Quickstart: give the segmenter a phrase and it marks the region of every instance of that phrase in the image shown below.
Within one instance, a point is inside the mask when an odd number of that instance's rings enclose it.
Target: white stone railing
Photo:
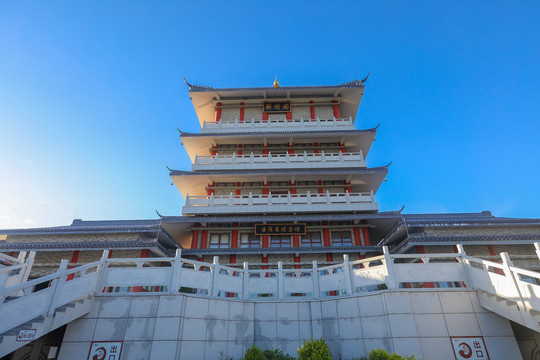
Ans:
[[[270,165],[274,168],[332,168],[355,167],[366,167],[367,165],[364,159],[363,152],[329,153],[322,151],[318,153],[307,152],[305,151],[301,153],[287,154],[253,154],[254,153],[239,155],[235,154],[227,155],[212,155],[204,156],[196,155],[195,160],[192,166],[192,171],[203,170],[212,170],[220,167],[224,167],[228,170],[237,169],[266,169]]]
[[[34,251],[30,252],[26,258],[27,252],[24,251],[19,253],[17,259],[6,254],[0,253],[1,263],[0,261],[0,287],[7,287],[24,282],[27,280],[32,266],[34,262],[35,255]],[[7,264],[3,266],[2,264]]]
[[[236,120],[206,121],[204,122],[201,132],[225,131],[230,132],[247,132],[257,130],[283,130],[294,131],[321,130],[334,128],[342,130],[354,130],[354,126],[352,117],[347,118],[339,118],[323,119],[319,118],[313,119],[292,119],[266,120],[258,119]]]
[[[0,334],[10,329],[40,316],[52,316],[57,308],[85,296],[148,295],[189,293],[198,296],[228,297],[247,300],[307,300],[365,293],[370,291],[406,289],[410,291],[449,289],[480,290],[506,300],[518,306],[523,319],[521,323],[534,329],[538,328],[533,319],[540,311],[540,273],[517,268],[512,265],[506,253],[501,253],[502,263],[483,260],[465,255],[462,245],[458,245],[459,253],[435,254],[390,254],[387,248],[383,247],[384,255],[350,262],[346,254],[342,263],[320,268],[315,260],[310,268],[296,269],[284,268],[282,261],[277,263],[277,268],[265,269],[250,269],[247,261],[239,268],[221,265],[216,255],[213,264],[182,258],[180,249],[174,258],[155,258],[109,259],[106,250],[100,261],[67,270],[68,260],[62,260],[58,271],[41,278],[6,287],[0,287]],[[48,282],[48,287],[34,292],[36,285]]]
[[[15,327],[41,316],[53,316],[56,309],[82,297],[98,292],[99,278],[102,274],[101,270],[105,265],[103,258],[97,262],[70,269],[67,268],[69,260],[62,260],[58,271],[46,276],[7,287],[0,287],[0,321],[0,334]],[[48,285],[44,288],[35,292],[36,287],[44,283]],[[69,279],[71,274],[73,278]]]
[[[283,212],[306,212],[329,211],[378,211],[378,205],[375,201],[373,191],[362,193],[332,193],[328,192],[324,193],[289,194],[260,194],[254,195],[250,193],[247,195],[212,195],[192,196],[187,194],[185,200],[185,205],[182,210],[183,214],[189,215],[196,214],[219,214],[232,212],[237,213]]]

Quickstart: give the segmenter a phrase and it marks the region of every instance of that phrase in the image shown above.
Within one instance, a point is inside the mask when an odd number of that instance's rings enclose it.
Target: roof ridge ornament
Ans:
[[[365,82],[369,77],[369,72],[366,77],[364,79],[360,80],[355,80],[347,82],[345,82],[338,85],[342,86],[354,86],[363,85]]]
[[[273,86],[273,88],[279,88],[280,86],[276,75]]]
[[[195,89],[213,89],[213,87],[209,86],[200,85],[188,83],[184,76],[183,78],[184,82],[185,82],[189,89],[191,91]]]
[[[364,84],[367,79],[369,78],[370,73],[368,72],[367,76],[362,80],[359,82],[362,84]]]

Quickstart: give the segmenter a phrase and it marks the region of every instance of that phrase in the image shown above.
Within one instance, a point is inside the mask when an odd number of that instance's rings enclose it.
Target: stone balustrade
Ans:
[[[192,166],[192,171],[205,170],[214,170],[222,168],[227,170],[248,169],[266,169],[270,166],[275,169],[288,168],[335,168],[358,167],[368,167],[364,159],[363,152],[327,153],[323,151],[319,153],[309,153],[305,151],[304,152],[291,154],[287,153],[283,154],[273,154],[270,152],[267,154],[251,154],[210,155],[204,156],[196,155],[195,160]]]
[[[232,211],[236,213],[278,213],[332,211],[378,211],[378,205],[375,201],[373,191],[362,193],[312,193],[308,192],[304,194],[258,194],[236,195],[231,193],[230,195],[205,195],[199,196],[186,195],[185,205],[182,210],[184,215],[207,214],[216,214],[229,213]]]
[[[540,310],[540,273],[514,267],[506,253],[502,253],[502,264],[467,256],[462,246],[458,244],[458,253],[436,254],[390,254],[387,248],[383,247],[384,255],[352,261],[345,254],[342,263],[320,267],[314,261],[311,267],[301,269],[289,268],[280,262],[272,269],[250,269],[247,262],[240,267],[235,267],[220,265],[218,256],[210,263],[182,258],[180,249],[174,258],[109,259],[107,250],[100,261],[69,269],[67,260],[63,260],[58,271],[51,275],[14,285],[0,288],[0,315],[3,320],[0,326],[0,333],[40,316],[54,313],[55,309],[85,296],[116,296],[120,293],[127,295],[153,295],[186,293],[195,296],[210,296],[254,301],[281,300],[298,301],[364,294],[380,290],[398,291],[403,288],[410,291],[435,290],[476,290],[505,301],[519,310],[513,318],[519,317],[518,322],[539,332],[540,328],[536,319]],[[47,282],[49,286],[36,291],[36,286]],[[492,310],[504,316],[502,308]]]
[[[253,119],[241,120],[237,119],[233,120],[211,121],[204,121],[201,133],[218,131],[235,132],[246,132],[264,130],[310,131],[335,129],[344,130],[354,130],[354,126],[352,117],[347,118],[337,118],[323,119],[319,118],[313,119],[287,119],[271,120]]]

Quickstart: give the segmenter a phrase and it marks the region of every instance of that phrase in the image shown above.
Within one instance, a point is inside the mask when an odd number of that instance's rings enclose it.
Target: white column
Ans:
[[[393,265],[393,259],[392,259],[387,246],[383,246],[384,264],[386,268],[387,272],[387,285],[389,290],[398,289],[398,285],[395,280]]]
[[[217,297],[219,292],[218,281],[219,281],[218,276],[220,270],[219,261],[219,257],[214,255],[213,260],[213,274],[211,288],[211,292],[210,292],[212,296]]]
[[[172,272],[171,281],[169,285],[168,293],[173,294],[177,294],[180,287],[179,283],[181,278],[182,265],[181,254],[181,249],[177,249],[176,252],[175,258],[172,260],[172,264],[171,268]]]
[[[244,262],[243,265],[243,287],[242,298],[243,300],[247,300],[249,297],[249,285],[248,280],[249,282],[249,277],[248,262]]]
[[[349,258],[348,254],[344,254],[343,256],[344,260],[342,267],[343,267],[343,271],[345,276],[345,281],[346,285],[347,295],[352,295],[353,293],[353,286],[351,276],[351,271],[349,262]]]
[[[283,264],[280,260],[278,263],[278,297],[279,299],[283,299],[284,297],[284,281]]]
[[[319,275],[318,270],[317,261],[313,261],[312,273],[313,287],[313,298],[317,299],[320,297],[319,282]]]

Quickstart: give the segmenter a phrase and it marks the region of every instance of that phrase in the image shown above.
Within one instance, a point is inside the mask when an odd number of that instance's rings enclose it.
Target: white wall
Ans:
[[[254,343],[262,348],[278,347],[294,356],[303,339],[325,338],[336,360],[340,353],[343,359],[358,358],[373,349],[379,347],[402,354],[414,355],[425,360],[436,359],[454,359],[449,336],[483,336],[491,360],[521,358],[509,321],[482,308],[479,304],[475,292],[461,291],[393,291],[325,300],[288,302],[231,300],[180,295],[98,297],[91,312],[86,316],[68,325],[60,353],[60,360],[75,359],[89,352],[91,341],[124,341],[121,359],[218,359],[220,351],[239,360],[244,350]]]

